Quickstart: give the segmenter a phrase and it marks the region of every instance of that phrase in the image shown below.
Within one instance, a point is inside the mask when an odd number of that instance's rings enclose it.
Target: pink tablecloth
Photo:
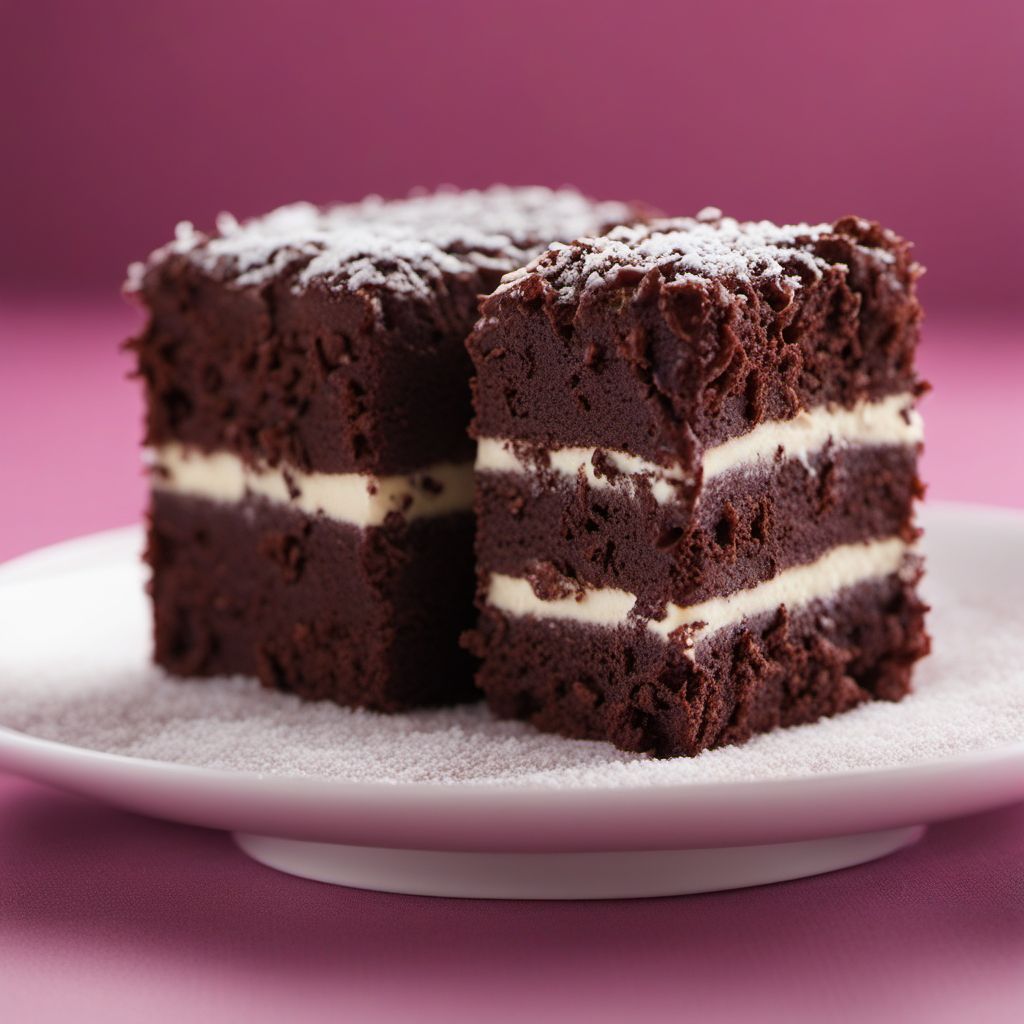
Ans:
[[[582,904],[477,903],[392,896],[335,888],[278,875],[245,859],[223,835],[133,817],[0,775],[0,1014],[11,1021],[237,1019],[253,1022],[328,1018],[365,1021],[642,1020],[688,1016],[767,1021],[1011,1021],[1024,1017],[1024,805],[935,827],[920,845],[882,861],[824,877],[747,891],[678,899]],[[136,451],[140,405],[115,347],[136,322],[128,309],[79,307],[6,309],[0,315],[0,559],[64,538],[136,520],[143,495]],[[925,471],[932,497],[1024,506],[1024,445],[1020,440],[1024,347],[1014,324],[961,319],[931,323],[921,361],[936,390],[924,406],[930,433]]]

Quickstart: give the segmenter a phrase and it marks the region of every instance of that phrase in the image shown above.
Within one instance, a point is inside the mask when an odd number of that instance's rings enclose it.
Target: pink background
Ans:
[[[175,221],[186,216],[205,226],[221,208],[246,216],[291,199],[354,199],[370,191],[399,196],[415,185],[570,182],[601,196],[641,197],[679,214],[713,203],[739,216],[818,220],[852,212],[880,219],[918,242],[921,259],[932,268],[925,294],[945,306],[1010,301],[1019,295],[1024,135],[1021,131],[1024,6],[1011,0],[858,0],[854,2],[618,2],[550,0],[340,3],[335,0],[100,0],[88,3],[35,0],[6,6],[0,49],[6,150],[0,217],[8,241],[0,253],[0,279],[19,289],[114,289],[125,264],[168,238]]]
[[[144,493],[137,455],[140,404],[118,344],[139,320],[116,296],[125,263],[165,240],[179,217],[207,225],[222,207],[247,215],[284,201],[401,194],[415,184],[574,183],[598,195],[640,197],[684,213],[713,202],[740,216],[821,219],[852,211],[879,218],[918,241],[929,317],[920,362],[936,389],[926,401],[928,497],[1024,506],[1020,257],[1024,6],[1008,2],[707,3],[451,2],[73,2],[0,5],[0,140],[0,557],[139,518]],[[767,1021],[1017,1021],[1024,1009],[1024,807],[934,827],[920,845],[881,862],[817,879],[725,895],[613,904],[496,904],[417,899],[330,888],[277,875],[246,860],[223,835],[135,818],[0,775],[0,1003],[11,1020],[295,1019],[466,1021],[674,1019],[681,1015]]]

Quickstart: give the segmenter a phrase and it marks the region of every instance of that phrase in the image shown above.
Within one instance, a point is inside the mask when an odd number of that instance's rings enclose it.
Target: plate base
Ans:
[[[918,840],[926,830],[921,825],[866,833],[779,844],[673,851],[555,853],[447,852],[376,848],[303,841],[240,833],[233,834],[242,851],[266,866],[303,878],[364,889],[427,896],[500,899],[608,899],[682,895],[747,887],[802,878],[864,863],[890,854]]]

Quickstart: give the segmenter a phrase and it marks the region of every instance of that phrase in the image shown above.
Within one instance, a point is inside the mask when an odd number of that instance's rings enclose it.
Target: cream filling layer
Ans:
[[[806,461],[830,443],[840,446],[911,446],[923,441],[923,421],[914,407],[914,395],[904,393],[873,401],[861,401],[851,408],[830,405],[802,411],[791,419],[764,422],[749,432],[705,450],[702,460],[704,482],[733,471],[751,469],[779,458]],[[612,467],[625,477],[647,478],[656,501],[667,503],[675,498],[677,485],[686,482],[686,475],[680,465],[663,466],[621,451],[575,446],[551,449],[541,453],[541,465],[574,480],[582,473],[590,486],[600,489],[618,486],[622,478],[598,475],[593,463],[596,452],[601,451]],[[514,441],[495,438],[480,438],[475,468],[479,472],[531,473],[536,467],[516,453]]]
[[[432,517],[473,508],[473,465],[440,463],[408,475],[376,476],[358,473],[305,473],[289,467],[250,467],[231,452],[206,453],[182,444],[172,443],[150,450],[151,482],[154,489],[192,496],[223,503],[238,503],[251,494],[311,515],[321,514],[336,521],[360,527],[380,526],[390,513],[399,513],[407,519]]]
[[[633,615],[637,596],[617,588],[586,588],[581,593],[549,600],[539,599],[527,579],[496,573],[491,575],[487,595],[488,604],[508,614],[566,621],[611,628],[638,622],[664,641],[676,630],[686,626],[691,647],[717,631],[784,606],[797,608],[818,600],[830,600],[849,587],[896,574],[904,567],[910,546],[898,537],[836,546],[812,563],[788,568],[769,581],[688,607],[669,604],[662,620],[644,620]]]

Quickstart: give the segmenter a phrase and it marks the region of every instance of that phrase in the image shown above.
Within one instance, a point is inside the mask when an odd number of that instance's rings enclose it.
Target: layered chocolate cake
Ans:
[[[914,402],[923,390],[913,367],[921,314],[909,244],[875,224],[852,217],[818,226],[740,223],[709,209],[694,219],[658,221],[556,246],[508,277],[486,301],[469,345],[476,372],[478,626],[466,643],[482,661],[476,678],[494,711],[569,736],[609,740],[624,749],[682,756],[844,710],[869,699],[897,700],[907,693],[913,663],[927,651],[912,506],[921,491],[916,469],[922,433]]]
[[[633,207],[593,202],[570,190],[496,188],[481,192],[443,192],[396,202],[372,200],[322,209],[296,204],[243,224],[224,216],[210,235],[181,224],[176,239],[130,270],[128,287],[148,309],[148,323],[132,345],[147,393],[146,442],[152,454],[152,494],[148,556],[152,571],[156,662],[178,675],[247,674],[302,695],[384,710],[463,699],[475,693],[456,638],[472,617],[472,444],[468,438],[470,365],[464,343],[476,317],[478,296],[556,239],[570,240],[634,218]]]

